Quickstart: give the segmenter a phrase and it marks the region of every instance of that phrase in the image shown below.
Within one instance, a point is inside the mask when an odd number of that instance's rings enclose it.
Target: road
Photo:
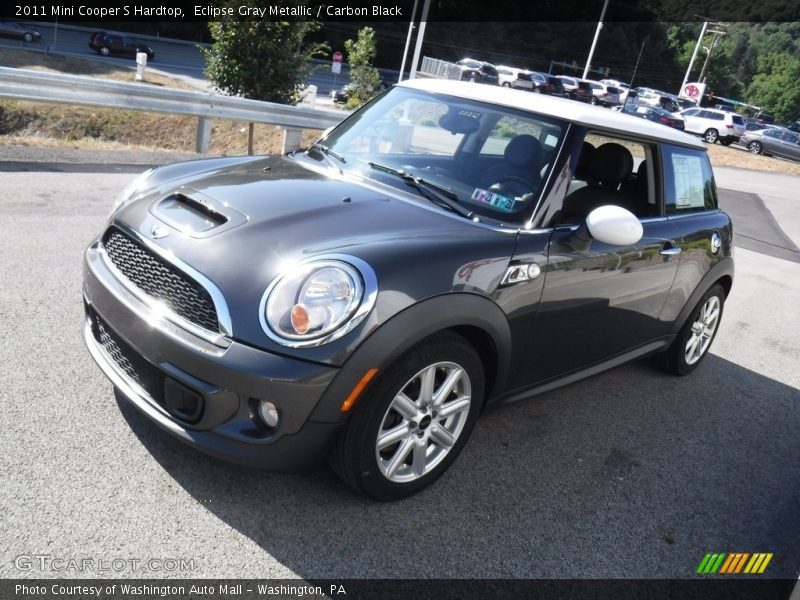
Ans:
[[[88,169],[30,163],[0,173],[0,225],[3,251],[0,311],[3,354],[0,365],[3,447],[0,457],[0,577],[96,576],[92,573],[18,570],[14,557],[39,553],[61,558],[192,559],[190,571],[141,571],[129,566],[110,575],[173,577],[466,577],[621,578],[691,577],[706,552],[772,552],[771,575],[797,577],[800,560],[800,447],[796,441],[800,420],[799,263],[740,247],[736,249],[737,276],[712,353],[694,375],[677,380],[641,361],[490,414],[479,423],[462,456],[436,485],[415,497],[395,504],[377,504],[355,496],[326,469],[294,476],[263,473],[214,461],[166,436],[113,394],[111,385],[94,365],[82,343],[81,252],[102,227],[113,200],[136,168],[97,164]],[[795,195],[800,179],[721,171],[718,185],[760,194],[794,243],[800,243]]]
[[[71,25],[67,26],[59,25],[57,33],[53,25],[44,23],[30,24],[43,35],[39,43],[31,43],[0,37],[0,49],[7,48],[48,51],[95,61],[135,70],[135,63],[132,59],[123,57],[101,57],[88,47],[89,37],[94,30]],[[155,59],[147,67],[162,74],[177,78],[200,89],[210,89],[209,84],[204,75],[205,61],[198,44],[164,38],[160,39],[142,36],[142,41],[150,46],[155,52]],[[317,86],[320,99],[327,98],[330,91],[341,87],[349,82],[349,68],[347,64],[342,65],[341,74],[332,74],[330,61],[315,60],[308,66],[312,69],[308,84]],[[398,71],[382,70],[386,76],[398,76]]]

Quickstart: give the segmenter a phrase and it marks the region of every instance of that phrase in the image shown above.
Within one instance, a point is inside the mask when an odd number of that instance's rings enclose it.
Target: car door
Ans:
[[[769,129],[764,131],[761,137],[762,147],[762,151],[768,154],[781,154],[782,150],[780,138],[781,138],[781,132],[774,129]]]
[[[700,115],[701,111],[700,109],[688,109],[681,113],[685,120],[685,130],[689,132],[697,133],[701,127],[699,115]]]
[[[797,160],[800,159],[800,138],[798,138],[797,134],[790,132],[784,132],[781,139],[781,143],[782,155],[788,158]]]
[[[614,246],[592,240],[587,244],[581,237],[578,223],[556,223],[551,229],[522,232],[514,259],[522,263],[541,263],[543,251],[547,261],[541,290],[533,286],[531,296],[539,299],[538,308],[527,334],[525,346],[514,380],[516,388],[528,388],[654,344],[654,340],[667,334],[668,324],[660,320],[660,313],[668,297],[678,266],[681,251],[675,226],[662,214],[652,166],[642,169],[645,178],[641,191],[644,202],[638,210],[643,230],[641,241],[628,246]],[[636,150],[637,143],[595,134],[586,137],[587,141],[597,147],[606,143],[624,144]],[[633,156],[636,163],[648,158],[651,165],[658,154],[651,145],[638,144],[638,155]],[[542,243],[544,235],[550,236],[545,247]],[[575,189],[574,178],[568,189]]]

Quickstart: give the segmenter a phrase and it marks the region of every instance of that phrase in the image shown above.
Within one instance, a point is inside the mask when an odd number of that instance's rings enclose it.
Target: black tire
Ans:
[[[458,456],[473,429],[483,403],[484,383],[483,365],[474,348],[463,337],[451,332],[444,332],[430,337],[411,348],[378,375],[358,402],[344,432],[337,440],[330,462],[339,476],[355,490],[379,501],[395,501],[415,494],[434,482]],[[421,375],[431,371],[435,377],[432,390],[451,374],[456,374],[456,367],[461,369],[456,385],[441,404],[423,409]],[[395,405],[401,391],[414,400],[415,390],[419,393],[411,407],[417,414],[411,420],[402,415]],[[378,449],[378,436],[399,428],[401,437],[382,449]],[[442,419],[436,412],[443,406],[455,407],[457,401],[462,406],[466,397],[470,399],[468,405]],[[445,428],[453,444],[448,449],[435,440]],[[420,457],[421,470],[415,468],[414,459]],[[417,456],[416,446],[422,447]]]
[[[509,82],[504,82],[502,85],[502,87],[510,88],[511,86]]]
[[[697,368],[708,353],[717,333],[724,309],[725,292],[721,284],[714,284],[702,297],[694,308],[673,344],[665,351],[655,356],[656,361],[659,366],[668,372],[680,376],[687,375]],[[699,355],[691,361],[687,359],[690,341],[698,328],[698,324],[702,322],[702,313],[709,304],[717,301],[718,310],[710,336],[706,338],[705,333],[701,335],[699,343],[703,344],[702,350]]]
[[[596,97],[595,96],[592,96],[591,100],[590,98],[590,104],[595,106],[598,105],[598,101]]]
[[[32,42],[33,41],[33,37],[31,33],[25,33],[23,37],[24,41],[28,43]]]
[[[761,142],[753,141],[748,144],[747,147],[748,151],[753,154],[762,154],[763,150]]]
[[[721,145],[725,146],[729,146],[732,144],[732,140],[728,139],[721,139],[720,142]]]
[[[719,132],[715,129],[712,128],[705,131],[703,138],[706,142],[714,144],[719,138]]]

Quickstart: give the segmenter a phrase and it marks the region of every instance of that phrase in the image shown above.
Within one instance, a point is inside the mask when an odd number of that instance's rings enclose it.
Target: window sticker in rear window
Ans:
[[[510,213],[514,211],[516,200],[513,198],[478,188],[476,188],[471,196],[471,201],[479,202],[487,204],[500,211]]]
[[[704,192],[705,178],[703,170],[703,162],[700,157],[677,154],[673,154],[671,158],[674,177],[676,208],[701,208],[705,207]]]

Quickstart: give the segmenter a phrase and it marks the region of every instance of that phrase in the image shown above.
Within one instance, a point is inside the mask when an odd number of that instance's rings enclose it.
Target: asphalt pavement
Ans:
[[[757,248],[736,247],[736,279],[712,353],[692,376],[674,379],[641,361],[494,412],[481,420],[460,458],[435,486],[414,497],[394,504],[377,504],[354,495],[325,468],[307,474],[279,475],[232,466],[199,454],[162,433],[119,398],[89,356],[82,343],[81,253],[103,226],[114,198],[143,161],[124,160],[130,167],[96,164],[91,170],[54,167],[54,158],[36,162],[8,155],[16,164],[0,172],[1,298],[0,429],[3,433],[0,457],[0,577],[154,576],[159,577],[406,577],[691,578],[706,552],[772,552],[771,576],[797,577],[800,566],[800,445],[796,442],[800,415],[800,310],[800,264]],[[759,195],[778,228],[792,244],[800,243],[796,194],[800,178],[718,172],[719,188]],[[64,558],[189,559],[192,569],[152,570],[131,567],[99,574],[22,568],[16,557],[36,554]],[[776,229],[753,227],[749,235],[772,245]]]

